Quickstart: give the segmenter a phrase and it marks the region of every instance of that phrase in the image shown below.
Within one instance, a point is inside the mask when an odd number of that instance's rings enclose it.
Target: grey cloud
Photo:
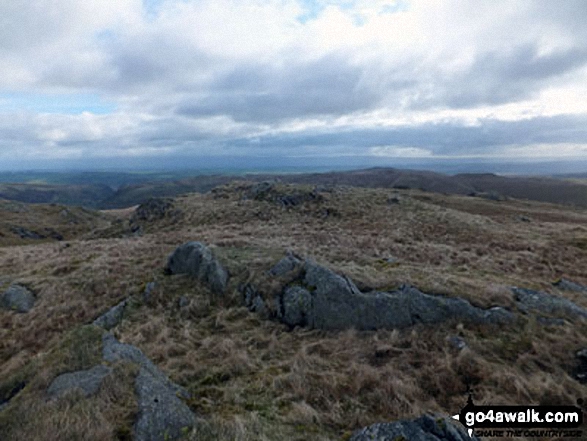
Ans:
[[[379,146],[417,147],[430,150],[436,155],[489,154],[501,151],[504,146],[513,145],[523,145],[543,143],[587,143],[587,115],[574,116],[540,117],[528,120],[514,121],[482,120],[480,126],[465,126],[453,123],[435,124],[430,123],[413,126],[371,129],[355,129],[326,133],[306,133],[286,134],[263,137],[252,142],[248,139],[239,139],[234,142],[245,150],[277,154],[280,150],[285,154],[297,153],[301,148],[314,152],[327,151],[331,148],[356,154],[366,154],[369,148]]]
[[[443,78],[440,74],[435,74],[434,86],[432,94],[423,99],[417,98],[412,100],[411,107],[419,109],[441,106],[447,106],[453,108],[468,108],[480,105],[491,105],[502,104],[530,98],[555,79],[587,64],[587,48],[576,47],[568,50],[557,51],[547,55],[540,55],[536,44],[518,46],[508,52],[488,52],[479,54],[470,68],[453,76]]]
[[[200,95],[183,100],[176,109],[177,114],[197,117],[224,114],[229,115],[238,121],[259,121],[270,122],[282,119],[311,117],[321,115],[338,115],[371,109],[378,105],[380,100],[380,92],[377,86],[368,81],[365,66],[350,65],[348,54],[332,54],[318,60],[305,63],[292,63],[282,68],[265,64],[250,64],[238,66],[228,73],[221,76],[212,83],[204,96]]]

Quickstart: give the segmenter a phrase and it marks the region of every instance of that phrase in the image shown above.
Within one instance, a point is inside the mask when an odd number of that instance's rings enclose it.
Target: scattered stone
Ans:
[[[400,204],[401,201],[398,195],[395,195],[388,198],[387,203],[390,205],[395,205]]]
[[[247,194],[249,198],[257,200],[261,200],[265,198],[268,194],[270,192],[274,189],[274,183],[267,181],[263,181],[252,186]]]
[[[189,399],[190,395],[185,389],[174,383],[161,371],[135,346],[118,342],[112,334],[106,334],[103,338],[103,359],[112,363],[121,360],[133,362],[140,367],[135,383],[135,390],[137,395],[139,412],[134,427],[134,434],[133,439],[137,441],[160,441],[175,440],[186,434],[196,423],[196,417],[189,408],[179,397]]]
[[[171,274],[187,274],[198,279],[205,284],[216,294],[223,294],[226,289],[228,278],[227,272],[213,255],[209,248],[199,242],[189,242],[180,246],[169,256],[166,270]]]
[[[528,223],[532,221],[531,220],[529,217],[522,215],[518,216],[518,218],[519,221]]]
[[[46,238],[47,237],[37,232],[18,226],[13,226],[15,227],[11,227],[11,231],[18,236],[23,239],[33,239],[37,240]]]
[[[466,431],[462,426],[458,426],[447,417],[436,417],[429,415],[424,415],[419,418],[414,420],[404,420],[391,423],[377,423],[354,432],[349,441],[471,441],[480,441],[477,436],[469,437]]]
[[[0,412],[9,405],[11,399],[15,397],[26,385],[25,381],[20,381],[13,385],[11,389],[4,393],[2,398],[0,398]]]
[[[73,389],[79,389],[85,397],[91,396],[98,392],[104,378],[112,372],[112,368],[104,365],[98,365],[88,370],[84,370],[75,372],[62,374],[55,378],[47,390],[47,393],[50,398],[56,398]]]
[[[319,193],[318,187],[314,187],[311,191],[306,191],[298,189],[293,190],[287,193],[278,191],[274,183],[266,181],[253,185],[246,194],[246,198],[250,199],[274,202],[278,203],[284,207],[292,207],[297,206],[305,202],[322,200],[323,198]]]
[[[184,308],[189,305],[190,302],[187,296],[183,295],[179,297],[178,302],[178,307],[180,308]]]
[[[156,286],[156,284],[154,281],[146,284],[145,289],[142,295],[143,302],[148,303],[150,303],[152,297],[152,293]]]
[[[447,339],[449,344],[454,348],[460,351],[468,347],[466,341],[462,338],[458,336],[452,336]]]
[[[521,288],[513,287],[512,291],[519,308],[524,312],[535,311],[551,315],[558,315],[562,314],[568,317],[577,317],[587,319],[587,310],[580,307],[571,301],[564,298],[558,297],[542,292]]]
[[[9,287],[0,297],[0,306],[5,309],[12,310],[21,313],[26,313],[30,311],[34,305],[35,301],[35,295],[28,289],[22,285],[14,284]]]
[[[554,286],[559,289],[563,290],[579,292],[586,292],[587,294],[587,287],[563,278],[553,283],[553,287]]]
[[[110,309],[105,313],[96,319],[92,324],[102,328],[106,330],[110,330],[116,326],[122,321],[126,307],[128,302],[127,298]]]
[[[510,323],[515,320],[514,314],[500,307],[491,308],[486,310],[472,306],[468,301],[458,298],[450,298],[422,293],[414,287],[403,286],[398,290],[390,292],[361,292],[350,279],[341,276],[328,269],[310,261],[305,261],[300,279],[284,289],[276,298],[277,317],[291,326],[306,326],[319,329],[340,329],[355,328],[361,330],[369,330],[403,328],[420,323],[430,324],[453,320],[481,323],[499,324]]]

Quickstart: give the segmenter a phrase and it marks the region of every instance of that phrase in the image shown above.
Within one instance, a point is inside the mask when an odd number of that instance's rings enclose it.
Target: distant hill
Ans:
[[[170,197],[193,192],[204,193],[215,187],[235,180],[262,181],[268,180],[290,183],[331,186],[350,186],[368,188],[416,189],[438,193],[492,197],[498,199],[507,197],[587,207],[587,181],[581,180],[579,175],[566,179],[546,177],[514,177],[491,174],[465,174],[449,175],[428,171],[408,170],[388,168],[373,168],[361,170],[321,173],[225,175],[200,175],[186,178],[183,172],[176,175],[181,179],[170,180],[171,173],[152,176],[152,180],[122,185],[115,190],[103,183],[97,184],[54,185],[30,183],[8,184],[0,184],[0,198],[31,203],[58,203],[104,209],[124,208],[139,204],[152,197]]]
[[[109,186],[102,184],[62,185],[38,184],[6,183],[0,183],[0,198],[3,199],[29,203],[53,203],[69,205],[77,205],[89,207],[96,207],[103,201],[113,196],[114,192]]]

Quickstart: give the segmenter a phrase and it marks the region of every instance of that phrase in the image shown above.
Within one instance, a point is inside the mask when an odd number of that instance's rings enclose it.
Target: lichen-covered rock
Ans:
[[[448,418],[444,417],[436,418],[429,415],[425,415],[415,420],[405,420],[389,423],[378,423],[364,428],[357,431],[351,436],[350,441],[455,441],[480,441],[476,436],[470,437],[464,428],[456,425]]]
[[[277,315],[281,320],[291,326],[307,326],[320,329],[340,329],[355,328],[361,330],[369,330],[403,328],[420,323],[431,324],[452,320],[479,323],[500,324],[513,322],[516,318],[511,312],[499,307],[484,309],[478,308],[463,299],[426,294],[411,286],[403,286],[398,290],[390,292],[361,292],[350,279],[340,276],[329,269],[307,260],[304,264],[301,279],[283,290],[276,299]]]
[[[570,300],[552,295],[543,292],[514,287],[512,291],[519,308],[523,311],[527,312],[532,311],[537,311],[545,314],[556,315],[563,315],[569,318],[580,318],[587,319],[587,310],[579,306]]]
[[[124,314],[128,302],[127,298],[110,309],[105,313],[96,319],[93,324],[102,328],[106,330],[110,330],[116,326],[122,321]]]
[[[135,382],[135,389],[138,401],[138,415],[133,429],[135,441],[168,441],[177,439],[186,434],[196,423],[196,418],[186,404],[177,397],[173,389],[169,388],[167,384],[158,377],[153,375],[148,369],[141,368]]]
[[[172,274],[187,274],[199,280],[210,288],[213,293],[218,294],[222,294],[225,292],[228,280],[228,273],[213,255],[210,249],[200,242],[188,242],[181,245],[169,256],[166,270]]]
[[[183,388],[174,383],[161,371],[135,346],[118,342],[112,334],[106,334],[103,338],[103,359],[108,362],[127,361],[134,363],[139,366],[139,372],[135,381],[135,389],[137,397],[138,413],[133,432],[135,441],[162,441],[175,440],[186,434],[197,422],[196,417],[189,408],[179,397],[189,399],[189,393]]]
[[[90,369],[62,374],[55,378],[47,390],[47,393],[51,399],[58,397],[73,389],[78,389],[82,392],[84,396],[89,396],[97,393],[105,377],[112,373],[112,368],[102,365],[98,365]]]
[[[0,306],[5,309],[12,310],[21,313],[27,313],[33,308],[35,301],[35,295],[28,289],[22,285],[14,284],[9,287],[0,297]]]

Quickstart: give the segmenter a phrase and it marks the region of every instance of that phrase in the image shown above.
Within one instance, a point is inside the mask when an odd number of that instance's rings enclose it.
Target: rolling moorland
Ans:
[[[459,412],[471,391],[476,404],[541,404],[574,405],[587,395],[587,214],[584,185],[564,181],[550,193],[539,185],[554,185],[546,178],[522,178],[523,182],[487,175],[442,177],[435,174],[395,176],[400,172],[375,170],[315,177],[292,175],[296,183],[243,181],[216,183],[210,191],[150,201],[128,209],[132,196],[104,206],[126,207],[101,211],[55,204],[29,204],[12,200],[0,202],[0,294],[16,286],[31,293],[21,311],[0,308],[0,432],[6,440],[127,440],[131,439],[244,440],[365,440],[357,430],[375,423],[417,418],[429,412],[438,418]],[[180,429],[160,432],[148,417],[154,403],[144,404],[145,394],[176,407]],[[191,240],[205,244],[198,258],[177,248]],[[530,188],[534,199],[556,199],[569,205],[526,200]],[[74,388],[66,385],[73,381],[89,370],[93,373]],[[396,305],[401,314],[388,314],[380,305]],[[347,315],[349,304],[362,314]]]
[[[556,177],[538,176],[504,176],[488,173],[473,173],[449,175],[435,172],[386,168],[373,168],[363,170],[341,171],[325,173],[290,173],[270,174],[264,173],[216,174],[203,174],[193,171],[147,172],[67,172],[58,173],[28,172],[0,174],[0,199],[31,203],[52,203],[84,206],[89,208],[102,209],[123,208],[140,204],[151,197],[172,197],[193,192],[206,192],[217,186],[239,179],[261,182],[267,180],[288,183],[323,185],[342,185],[371,188],[417,189],[448,194],[473,195],[496,198],[509,197],[587,207],[587,181],[584,174],[561,175]]]

